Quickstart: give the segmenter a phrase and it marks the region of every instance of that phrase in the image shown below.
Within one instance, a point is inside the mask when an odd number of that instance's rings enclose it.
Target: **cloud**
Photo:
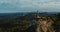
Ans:
[[[51,11],[54,10],[52,11],[57,10],[59,11],[60,9],[60,0],[0,0],[0,11],[3,10],[7,11],[5,10],[13,11],[32,11],[41,10],[39,11],[43,10],[47,11],[46,10],[50,11],[51,9]]]

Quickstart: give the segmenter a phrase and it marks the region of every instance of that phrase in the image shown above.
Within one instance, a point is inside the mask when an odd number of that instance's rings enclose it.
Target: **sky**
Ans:
[[[0,0],[0,13],[5,13],[18,12],[34,12],[38,10],[40,11],[38,12],[60,12],[60,0]]]

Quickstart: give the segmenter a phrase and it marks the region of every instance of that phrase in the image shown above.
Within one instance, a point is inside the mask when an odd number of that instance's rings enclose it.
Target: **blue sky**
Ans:
[[[60,0],[0,0],[0,13],[4,13],[15,12],[33,12],[37,10],[39,10],[41,12],[46,12],[44,11],[49,12],[60,12]]]

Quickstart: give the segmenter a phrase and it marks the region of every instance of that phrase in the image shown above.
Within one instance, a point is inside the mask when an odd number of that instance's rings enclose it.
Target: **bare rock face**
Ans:
[[[37,32],[55,32],[54,28],[53,28],[52,24],[54,24],[54,23],[50,17],[42,17],[38,20],[36,21],[38,21],[37,24]]]

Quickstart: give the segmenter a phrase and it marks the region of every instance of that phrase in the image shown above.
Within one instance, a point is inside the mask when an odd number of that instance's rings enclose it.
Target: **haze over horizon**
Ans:
[[[34,11],[39,10],[41,12],[60,12],[60,0],[0,0],[0,13],[5,13],[18,12],[36,12]]]

